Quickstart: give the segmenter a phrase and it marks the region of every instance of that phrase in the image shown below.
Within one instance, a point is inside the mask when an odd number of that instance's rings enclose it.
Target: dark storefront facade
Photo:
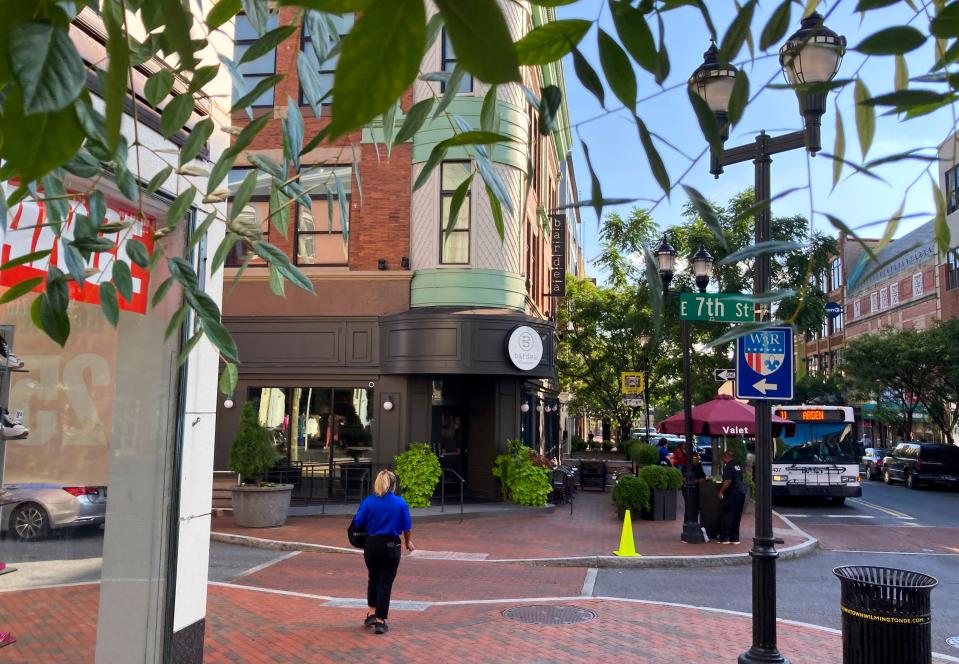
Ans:
[[[322,483],[328,497],[349,493],[350,471],[386,467],[413,442],[428,442],[441,458],[441,464],[465,478],[467,491],[476,498],[498,498],[497,489],[491,470],[496,455],[506,451],[508,440],[519,438],[539,451],[547,452],[559,443],[557,394],[547,388],[556,374],[554,328],[551,323],[505,309],[434,307],[415,309],[384,317],[255,317],[226,319],[244,360],[232,409],[220,405],[216,446],[216,469],[227,469],[232,440],[244,400],[250,400],[288,462],[313,477],[336,478]]]

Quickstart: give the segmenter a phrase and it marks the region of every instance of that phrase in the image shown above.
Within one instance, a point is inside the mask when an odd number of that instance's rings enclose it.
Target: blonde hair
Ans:
[[[374,483],[374,494],[377,496],[382,496],[396,489],[397,481],[396,475],[391,471],[387,469],[379,472]]]

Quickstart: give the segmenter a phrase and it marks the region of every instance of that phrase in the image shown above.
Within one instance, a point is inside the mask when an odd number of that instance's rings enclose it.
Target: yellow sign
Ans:
[[[621,379],[622,392],[625,394],[643,394],[645,387],[645,374],[642,372],[621,372]]]

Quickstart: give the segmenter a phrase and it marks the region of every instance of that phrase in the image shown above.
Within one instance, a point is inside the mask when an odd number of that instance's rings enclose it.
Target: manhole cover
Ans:
[[[573,606],[553,605],[531,605],[508,608],[503,612],[503,616],[508,619],[530,624],[549,625],[574,624],[587,622],[597,617],[595,612]]]
[[[951,636],[946,639],[946,644],[952,647],[959,649],[959,636]]]

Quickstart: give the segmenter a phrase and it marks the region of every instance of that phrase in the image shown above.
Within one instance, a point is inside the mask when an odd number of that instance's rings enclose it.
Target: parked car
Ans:
[[[85,527],[99,527],[105,520],[107,493],[107,486],[70,486],[48,483],[26,483],[0,486],[0,533],[8,532],[18,539],[29,541],[41,539],[53,529]]]
[[[917,489],[924,483],[940,483],[959,484],[959,447],[955,446],[930,443],[901,443],[896,446],[889,455],[883,459],[883,479],[888,484],[898,481],[904,482],[908,488]]]
[[[892,449],[867,447],[860,461],[860,470],[867,480],[877,480],[883,477],[882,471],[884,458],[892,453]]]

